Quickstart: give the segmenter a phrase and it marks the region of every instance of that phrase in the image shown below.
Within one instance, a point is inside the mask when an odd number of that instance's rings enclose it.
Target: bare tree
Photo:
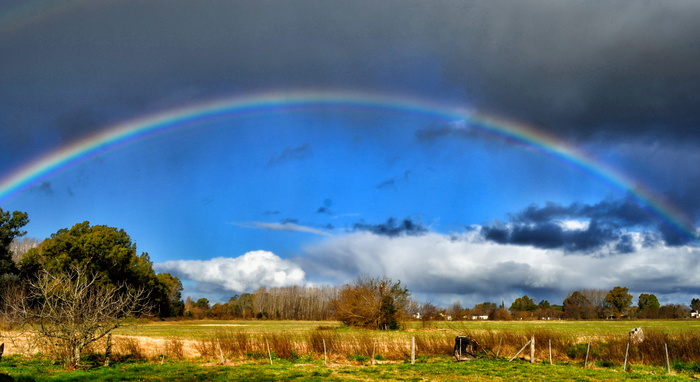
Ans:
[[[23,326],[32,328],[38,336],[57,344],[67,367],[74,368],[79,367],[82,353],[88,345],[104,337],[113,330],[121,326],[124,320],[130,316],[146,313],[147,309],[144,304],[148,296],[144,289],[128,289],[124,286],[116,287],[98,285],[98,275],[87,273],[85,269],[80,267],[72,267],[69,271],[55,275],[44,270],[36,281],[30,283],[28,293],[8,302],[5,307],[5,312]]]
[[[37,239],[29,237],[22,237],[16,238],[10,243],[9,249],[12,254],[12,259],[15,263],[19,263],[24,255],[31,249],[37,247],[41,241]]]

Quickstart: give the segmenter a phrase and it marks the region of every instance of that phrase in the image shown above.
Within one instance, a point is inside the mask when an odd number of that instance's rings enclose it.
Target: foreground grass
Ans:
[[[578,365],[555,365],[514,362],[510,363],[502,360],[484,360],[456,363],[444,357],[413,365],[407,363],[372,365],[346,365],[324,366],[320,363],[297,365],[287,362],[278,362],[274,365],[249,363],[233,366],[203,366],[195,362],[137,363],[120,363],[108,368],[96,367],[86,370],[66,371],[46,361],[38,360],[24,360],[18,357],[4,358],[0,364],[0,380],[33,381],[213,381],[365,381],[377,380],[398,381],[453,381],[457,380],[496,381],[618,381],[629,380],[670,381],[689,380],[692,376],[688,374],[674,375],[664,375],[665,370],[658,367],[645,367],[626,373],[619,370],[583,368]]]

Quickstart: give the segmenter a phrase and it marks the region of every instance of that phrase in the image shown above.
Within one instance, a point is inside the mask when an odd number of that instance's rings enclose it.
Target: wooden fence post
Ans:
[[[550,365],[554,364],[552,362],[552,352],[551,343],[551,339],[549,339],[548,343],[549,353],[549,357]]]
[[[220,362],[223,366],[225,363],[225,357],[221,346],[220,343],[219,339],[217,337],[217,345],[219,352],[220,358]]]
[[[587,345],[587,350],[584,363],[584,367],[588,367],[587,366],[589,355],[591,343],[590,340]]]
[[[458,360],[462,361],[462,351],[461,353],[462,347],[462,337],[458,337]]]
[[[664,344],[665,348],[666,357],[667,365],[667,373],[669,374],[671,373],[670,364],[669,354],[668,350],[667,343]]]
[[[623,371],[627,371],[627,364],[629,348],[630,344],[628,340],[628,343],[626,347],[624,363],[623,367]]]
[[[531,338],[530,343],[530,363],[535,363],[535,338],[534,334]]]
[[[411,363],[412,365],[415,364],[415,355],[416,351],[415,346],[415,337],[412,337],[411,354]]]
[[[265,340],[268,352],[268,353],[270,364],[271,366],[273,363],[271,353],[268,340],[267,339]]]
[[[499,337],[499,343],[496,355],[498,357],[500,353],[502,340],[502,337]]]
[[[327,355],[325,339],[322,339],[323,343],[324,355],[324,366],[328,365],[327,364]]]

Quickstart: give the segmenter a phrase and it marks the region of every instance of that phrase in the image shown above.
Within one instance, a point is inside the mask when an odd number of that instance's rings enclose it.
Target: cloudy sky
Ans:
[[[187,295],[218,300],[262,286],[348,283],[361,273],[401,280],[418,299],[441,304],[511,300],[524,294],[558,304],[573,289],[627,286],[634,294],[655,293],[662,302],[687,303],[700,295],[700,249],[696,240],[700,193],[700,3],[694,1],[349,1],[209,1],[204,3],[161,1],[21,1],[0,3],[0,208],[29,212],[28,236],[41,239],[83,220],[125,229],[143,252],[148,252],[158,271],[173,273],[185,282]],[[135,134],[109,140],[98,137],[127,128]]]

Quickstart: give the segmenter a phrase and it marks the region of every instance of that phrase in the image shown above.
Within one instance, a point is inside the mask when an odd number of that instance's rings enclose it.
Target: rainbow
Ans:
[[[373,109],[413,114],[453,121],[465,121],[472,127],[522,145],[570,164],[633,196],[641,205],[685,236],[694,239],[696,235],[692,226],[675,207],[653,193],[639,186],[631,179],[598,161],[583,152],[563,143],[554,136],[528,125],[458,107],[449,107],[421,99],[368,93],[309,91],[271,92],[214,100],[166,111],[110,127],[96,134],[74,142],[35,160],[0,180],[0,202],[4,202],[46,179],[77,164],[109,151],[165,133],[222,119],[247,114],[264,113],[272,111],[338,107],[343,108]]]

